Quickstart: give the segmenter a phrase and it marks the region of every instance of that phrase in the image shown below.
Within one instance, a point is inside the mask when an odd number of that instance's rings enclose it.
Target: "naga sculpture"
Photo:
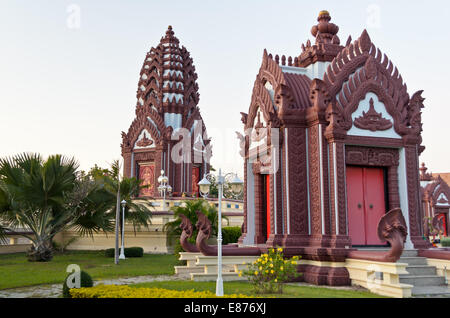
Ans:
[[[187,252],[198,253],[199,251],[197,247],[193,244],[188,241],[189,238],[192,237],[193,233],[193,226],[189,219],[185,216],[185,215],[181,214],[179,216],[181,220],[180,228],[182,229],[182,233],[180,237],[180,243],[183,249]]]
[[[196,246],[200,252],[207,256],[217,256],[217,245],[208,245],[207,241],[211,235],[212,229],[211,223],[207,216],[199,211],[197,211],[198,221],[196,226],[198,230],[198,234],[196,240]],[[258,256],[262,253],[259,247],[239,247],[235,244],[228,245],[222,246],[222,256]]]
[[[389,242],[391,247],[389,251],[385,252],[377,251],[370,251],[354,250],[349,252],[347,256],[348,258],[369,260],[383,262],[396,262],[400,257],[403,251],[407,235],[407,228],[406,223],[400,208],[395,208],[384,215],[380,220],[378,224],[378,236],[382,243]]]

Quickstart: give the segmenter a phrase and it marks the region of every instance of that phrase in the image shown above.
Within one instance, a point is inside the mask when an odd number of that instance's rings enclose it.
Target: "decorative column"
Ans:
[[[339,247],[344,248],[351,245],[350,239],[348,235],[347,219],[346,192],[346,184],[345,145],[340,135],[328,133],[326,135],[329,145],[330,189],[330,208],[331,230],[331,247]]]
[[[281,128],[277,128],[279,131],[279,143],[277,148],[272,148],[272,174],[270,178],[270,185],[271,211],[270,215],[271,219],[271,233],[267,241],[267,245],[274,247],[284,245],[283,240],[284,235],[283,226],[283,217],[284,183],[282,184],[284,167],[283,158],[283,141],[284,135]]]
[[[418,154],[416,144],[412,145],[405,145],[406,176],[407,178],[408,205],[409,211],[409,229],[411,240],[415,248],[427,248],[428,246],[427,242],[422,238],[421,223],[422,225],[421,214],[421,201],[419,197],[420,190]]]
[[[308,195],[307,170],[306,127],[291,126],[284,129],[285,150],[284,155],[286,159],[285,171],[286,171],[284,184],[287,186],[286,194],[287,198],[286,228],[286,232],[284,236],[284,245],[288,247],[291,246],[308,246],[309,237]]]

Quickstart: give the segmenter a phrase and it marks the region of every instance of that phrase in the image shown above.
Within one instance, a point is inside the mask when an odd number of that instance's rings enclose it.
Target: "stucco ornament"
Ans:
[[[369,105],[369,109],[367,112],[363,111],[362,115],[354,120],[354,125],[361,129],[366,129],[372,131],[382,130],[386,130],[392,127],[392,123],[389,119],[384,118],[381,112],[379,113],[375,111],[373,98],[370,98]]]

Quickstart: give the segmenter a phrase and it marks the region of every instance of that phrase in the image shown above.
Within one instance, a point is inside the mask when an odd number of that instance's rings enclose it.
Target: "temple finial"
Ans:
[[[330,43],[334,37],[335,37],[339,30],[338,26],[332,23],[330,23],[331,17],[328,11],[322,9],[319,13],[317,20],[319,23],[313,26],[311,30],[311,34],[316,38],[316,42]],[[335,43],[338,44],[340,43]]]
[[[319,23],[322,19],[323,20],[327,22],[328,22],[332,19],[331,18],[328,11],[327,10],[323,10],[319,12],[319,16],[318,16],[317,20]]]
[[[166,37],[173,37],[174,35],[174,33],[172,29],[172,25],[169,25],[167,30],[166,33]]]

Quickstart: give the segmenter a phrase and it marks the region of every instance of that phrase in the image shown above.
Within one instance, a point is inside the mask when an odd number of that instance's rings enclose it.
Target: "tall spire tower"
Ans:
[[[197,78],[193,61],[185,47],[179,45],[179,40],[175,35],[170,25],[156,48],[152,47],[146,56],[140,72],[137,93],[136,116],[127,132],[122,132],[122,155],[124,159],[124,176],[129,177],[136,177],[147,187],[141,190],[140,197],[158,197],[157,180],[162,169],[169,178],[169,183],[172,187],[174,196],[179,196],[183,193],[198,193],[198,183],[200,176],[209,171],[209,159],[211,155],[210,142],[198,106],[199,98]]]

